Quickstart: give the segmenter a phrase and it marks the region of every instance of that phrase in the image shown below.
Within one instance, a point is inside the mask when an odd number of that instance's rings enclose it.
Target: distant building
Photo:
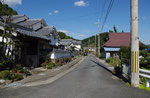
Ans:
[[[78,41],[70,39],[63,39],[60,41],[60,45],[63,45],[65,50],[70,50],[71,51],[76,50],[77,51],[81,51],[81,47],[82,43],[81,41]]]
[[[111,57],[117,57],[118,56],[117,52],[119,51],[121,46],[125,46],[129,47],[130,45],[130,33],[128,32],[124,33],[123,31],[123,33],[117,32],[113,33],[109,33],[109,40],[105,43],[104,44],[103,49],[104,47],[103,56],[103,57],[107,59]]]

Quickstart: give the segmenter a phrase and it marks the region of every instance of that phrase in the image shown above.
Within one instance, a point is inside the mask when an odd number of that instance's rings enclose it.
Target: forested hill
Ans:
[[[77,40],[72,37],[68,36],[64,33],[62,32],[58,32],[59,35],[61,39],[70,39]]]
[[[0,1],[0,16],[9,15],[17,15],[18,13],[7,5],[8,4],[2,4]]]
[[[82,46],[84,47],[88,47],[88,46],[92,48],[95,47],[95,36],[95,35],[82,40]],[[106,41],[107,41],[109,36],[108,37],[108,32],[104,32],[106,33],[101,33],[100,36],[100,42],[101,48]],[[96,45],[98,48],[98,34],[96,37]]]

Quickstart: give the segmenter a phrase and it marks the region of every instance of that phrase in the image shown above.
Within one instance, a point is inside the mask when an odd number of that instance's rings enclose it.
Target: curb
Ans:
[[[6,87],[10,87],[14,88],[24,86],[35,86],[45,84],[51,83],[60,78],[77,67],[79,64],[79,63],[83,61],[83,57],[79,57],[81,58],[78,58],[71,62],[66,64],[67,65],[64,65],[55,69],[51,69],[41,73],[37,74],[35,74],[24,79],[20,81],[15,82],[5,86]]]

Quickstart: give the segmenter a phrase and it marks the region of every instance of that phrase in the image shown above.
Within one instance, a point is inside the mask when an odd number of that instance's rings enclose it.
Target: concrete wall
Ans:
[[[51,59],[56,59],[68,57],[71,57],[71,53],[69,52],[52,52],[50,56]]]

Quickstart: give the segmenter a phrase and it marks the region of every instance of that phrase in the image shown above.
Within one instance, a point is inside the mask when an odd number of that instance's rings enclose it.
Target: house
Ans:
[[[61,39],[60,41],[60,45],[64,48],[62,49],[70,51],[73,49],[71,49],[71,45],[73,40],[71,39]]]
[[[71,50],[72,52],[72,48],[73,49],[77,51],[81,51],[81,47],[82,43],[81,41],[78,41],[70,39],[63,39],[60,41],[60,45],[63,45],[65,50]]]
[[[78,41],[70,39],[62,39],[60,42],[61,47],[63,47],[63,49],[71,52],[71,56],[74,56],[80,53],[81,52],[81,48],[82,42],[80,41]]]
[[[82,41],[78,41],[74,40],[73,39],[72,44],[75,48],[76,51],[81,51],[82,50],[81,45],[82,45]]]
[[[44,19],[29,19],[27,16],[23,15],[13,15],[13,16],[9,18],[9,22],[15,24],[15,31],[13,35],[19,39],[21,41],[22,45],[16,50],[19,50],[15,52],[15,61],[24,65],[24,66],[31,67],[38,67],[38,65],[43,61],[41,60],[45,58],[48,53],[52,52],[53,48],[52,46],[58,46],[58,43],[59,37],[55,28],[53,27],[48,27]],[[3,27],[4,25],[1,21],[0,24],[0,30],[1,30],[0,34],[2,34],[4,29]],[[2,41],[2,37],[0,37],[0,41]],[[16,48],[14,49],[18,48],[16,46],[12,48]],[[5,18],[6,18],[6,16],[2,17]],[[9,24],[5,24],[8,25],[9,27]]]
[[[119,33],[121,32],[118,32],[114,33],[109,33],[109,39],[106,43],[105,42],[103,46],[104,50],[102,54],[104,58],[108,59],[110,57],[118,57],[117,53],[120,49],[121,46],[125,46],[129,47],[130,45],[130,33],[129,32],[123,33],[125,32],[121,33],[123,32]]]

